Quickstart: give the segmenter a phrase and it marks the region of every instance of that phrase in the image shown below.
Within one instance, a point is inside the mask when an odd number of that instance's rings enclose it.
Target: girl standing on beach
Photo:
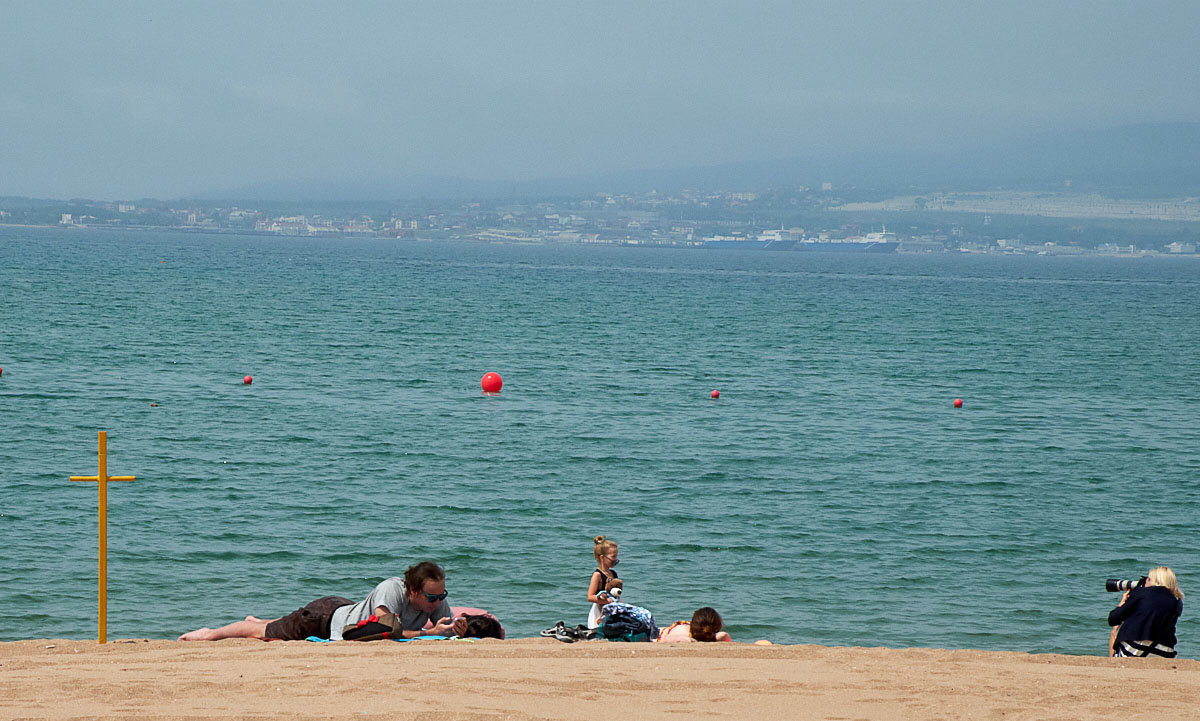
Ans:
[[[597,595],[604,592],[608,581],[619,578],[613,567],[618,564],[618,544],[602,535],[594,537],[594,546],[593,551],[597,564],[596,570],[592,572],[587,595],[587,600],[592,603],[587,622],[588,628],[596,628],[599,624],[602,599]]]

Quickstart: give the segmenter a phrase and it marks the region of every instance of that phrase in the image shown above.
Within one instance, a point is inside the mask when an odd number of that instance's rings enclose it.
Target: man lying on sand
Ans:
[[[349,599],[337,596],[322,597],[281,618],[266,620],[252,616],[216,629],[202,628],[180,635],[178,641],[213,641],[228,638],[303,640],[311,636],[341,641],[343,627],[367,620],[370,616],[391,613],[400,619],[403,638],[411,638],[423,635],[467,635],[467,617],[454,620],[447,598],[444,570],[432,561],[423,561],[407,569],[403,578],[395,577],[384,580],[362,601],[356,603]],[[437,619],[428,629],[425,625],[433,619]]]

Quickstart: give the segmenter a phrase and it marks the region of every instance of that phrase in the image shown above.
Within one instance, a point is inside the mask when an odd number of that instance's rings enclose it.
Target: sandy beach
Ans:
[[[1196,719],[1200,687],[1200,660],[1138,660],[962,650],[851,648],[800,645],[763,647],[743,644],[626,644],[597,641],[566,644],[550,639],[464,642],[354,643],[262,642],[242,639],[208,643],[116,639],[102,646],[92,641],[40,640],[0,643],[0,718],[65,720],[90,718],[185,719],[568,719],[581,721],[685,718],[878,720],[979,719]]]

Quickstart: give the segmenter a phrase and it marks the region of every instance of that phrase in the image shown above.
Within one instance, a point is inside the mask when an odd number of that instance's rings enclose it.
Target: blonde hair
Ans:
[[[594,548],[593,550],[595,558],[598,564],[601,557],[605,555],[610,551],[617,548],[619,544],[603,535],[594,536]]]
[[[1147,585],[1152,586],[1160,586],[1165,588],[1171,592],[1177,599],[1181,600],[1185,597],[1183,593],[1180,589],[1175,574],[1169,567],[1160,566],[1150,570],[1147,575]]]

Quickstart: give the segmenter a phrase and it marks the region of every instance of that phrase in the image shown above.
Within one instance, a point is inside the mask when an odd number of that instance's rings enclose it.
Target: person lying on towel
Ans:
[[[422,561],[406,570],[403,578],[391,577],[378,584],[364,600],[357,603],[347,598],[336,596],[319,598],[283,617],[267,620],[252,616],[216,629],[202,628],[180,635],[178,641],[213,641],[228,638],[243,638],[301,640],[314,636],[324,639],[341,640],[343,629],[389,613],[398,619],[399,635],[409,638],[425,635],[452,635],[455,631],[453,614],[448,603],[444,570],[433,561]],[[467,631],[465,619],[461,625],[463,631]]]

